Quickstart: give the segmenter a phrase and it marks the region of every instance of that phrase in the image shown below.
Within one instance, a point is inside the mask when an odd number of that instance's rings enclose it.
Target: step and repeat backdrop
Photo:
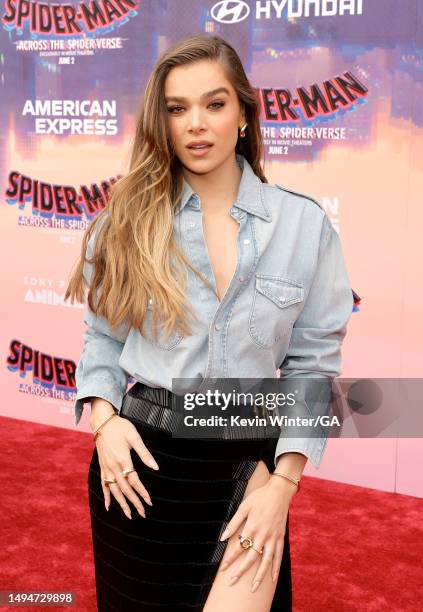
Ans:
[[[260,97],[262,131],[265,144],[265,173],[269,181],[318,199],[341,237],[349,274],[356,298],[343,353],[343,377],[421,378],[423,369],[422,285],[421,280],[423,209],[423,60],[422,41],[423,3],[418,0],[223,0],[90,0],[73,1],[1,0],[1,132],[0,144],[2,189],[1,242],[3,253],[1,415],[74,429],[75,368],[83,347],[83,304],[64,303],[63,296],[88,223],[106,205],[109,186],[127,170],[136,110],[146,81],[158,56],[173,43],[195,33],[217,34],[227,39],[237,50]],[[423,484],[416,476],[416,463],[423,455],[421,438],[331,439],[319,471],[308,465],[305,473],[388,490],[423,496]],[[87,408],[78,429],[89,431]]]

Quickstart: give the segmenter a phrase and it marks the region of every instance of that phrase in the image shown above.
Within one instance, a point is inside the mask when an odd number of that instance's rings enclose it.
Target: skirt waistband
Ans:
[[[173,393],[165,388],[156,388],[137,382],[130,388],[124,396],[120,414],[131,419],[170,433],[175,433],[179,426],[181,419],[181,414],[173,411]]]
[[[141,382],[137,382],[128,390],[127,395],[136,399],[142,399],[160,406],[169,408],[173,408],[173,392],[166,388],[158,387],[151,387]]]

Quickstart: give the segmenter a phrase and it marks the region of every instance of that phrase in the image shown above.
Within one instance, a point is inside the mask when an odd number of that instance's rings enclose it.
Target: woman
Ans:
[[[91,401],[90,424],[96,435],[88,479],[98,610],[141,610],[261,612],[291,610],[291,581],[287,514],[308,457],[318,468],[327,439],[323,430],[308,436],[248,437],[242,432],[218,437],[174,435],[178,430],[176,397],[206,390],[210,379],[276,378],[277,367],[283,368],[281,382],[291,379],[309,398],[312,379],[328,381],[340,373],[340,349],[354,304],[339,239],[323,209],[312,199],[268,183],[260,166],[262,147],[257,96],[234,49],[221,38],[197,35],[176,44],[159,59],[150,76],[138,117],[129,172],[113,186],[108,207],[97,216],[84,236],[80,261],[65,295],[83,301],[84,277],[89,287],[84,350],[76,370],[76,426],[80,420],[84,402]],[[317,416],[315,404],[303,396],[294,415]],[[129,374],[137,383],[126,391]]]

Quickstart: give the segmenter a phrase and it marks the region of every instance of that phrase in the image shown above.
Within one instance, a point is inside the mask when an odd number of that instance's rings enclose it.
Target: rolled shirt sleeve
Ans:
[[[110,402],[117,411],[121,409],[123,397],[126,391],[128,382],[128,373],[118,364],[125,342],[124,325],[119,326],[113,333],[105,318],[94,314],[87,304],[84,318],[84,322],[87,326],[84,335],[84,347],[75,371],[76,393],[76,401],[74,406],[75,426],[79,424],[85,403],[96,397],[102,398]],[[85,261],[84,268],[84,277],[89,285],[92,273],[92,265]],[[87,247],[87,255],[91,259],[95,237],[95,232],[90,238]]]
[[[302,311],[294,325],[287,353],[281,366],[280,390],[292,390],[293,384],[298,392],[294,412],[291,409],[287,416],[308,416],[315,417],[326,414],[330,406],[333,379],[341,373],[341,346],[347,331],[347,324],[353,311],[353,294],[348,275],[339,236],[325,213],[323,221],[317,264],[313,280]],[[305,437],[281,436],[278,441],[275,454],[275,468],[280,455],[287,452],[299,452],[305,455],[317,469],[321,462],[327,442],[329,430],[320,426]]]

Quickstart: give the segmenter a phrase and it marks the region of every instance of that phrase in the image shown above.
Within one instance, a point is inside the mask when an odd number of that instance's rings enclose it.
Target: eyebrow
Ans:
[[[226,87],[222,86],[208,92],[203,93],[200,97],[201,100],[207,99],[214,96],[215,95],[221,93],[225,93],[229,95],[229,91]],[[165,101],[168,102],[174,101],[175,102],[186,102],[186,97],[170,96],[165,98]]]

